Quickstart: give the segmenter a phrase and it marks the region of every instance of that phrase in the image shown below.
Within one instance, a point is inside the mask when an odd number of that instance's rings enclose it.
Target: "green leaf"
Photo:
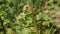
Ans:
[[[5,25],[9,23],[9,20],[6,19],[6,21],[5,19],[3,25]]]

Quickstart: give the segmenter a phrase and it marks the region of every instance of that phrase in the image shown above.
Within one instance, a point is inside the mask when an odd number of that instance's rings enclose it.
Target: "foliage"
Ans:
[[[52,22],[51,16],[53,12],[53,10],[58,10],[60,9],[60,4],[60,0],[53,0],[55,1],[51,0],[35,0],[37,1],[33,0],[0,0],[0,16],[2,21],[3,19],[3,22],[0,21],[0,30],[0,34],[3,34],[4,31],[2,30],[1,30],[3,27],[4,25],[5,30],[6,30],[6,34],[54,34],[54,32],[55,32],[57,27],[53,21]],[[3,24],[2,26],[1,24],[2,22]],[[59,9],[58,9],[58,8],[59,8]]]

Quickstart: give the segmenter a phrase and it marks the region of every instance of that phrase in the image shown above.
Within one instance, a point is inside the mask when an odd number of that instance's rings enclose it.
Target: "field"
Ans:
[[[60,34],[60,0],[0,0],[0,34]]]

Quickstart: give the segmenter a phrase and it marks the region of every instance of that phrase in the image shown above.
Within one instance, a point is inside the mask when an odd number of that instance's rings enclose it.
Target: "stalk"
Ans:
[[[39,34],[39,30],[38,29],[36,20],[35,16],[34,12],[35,14],[34,8],[32,11],[32,21],[33,19],[32,23],[34,23],[34,30],[36,34]]]

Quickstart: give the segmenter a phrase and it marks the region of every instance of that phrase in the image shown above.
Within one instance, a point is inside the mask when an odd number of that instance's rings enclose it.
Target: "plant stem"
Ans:
[[[37,25],[36,19],[34,14],[35,12],[33,8],[32,13],[32,21],[33,19],[32,23],[34,23],[34,32],[37,34],[39,34],[39,31]]]

